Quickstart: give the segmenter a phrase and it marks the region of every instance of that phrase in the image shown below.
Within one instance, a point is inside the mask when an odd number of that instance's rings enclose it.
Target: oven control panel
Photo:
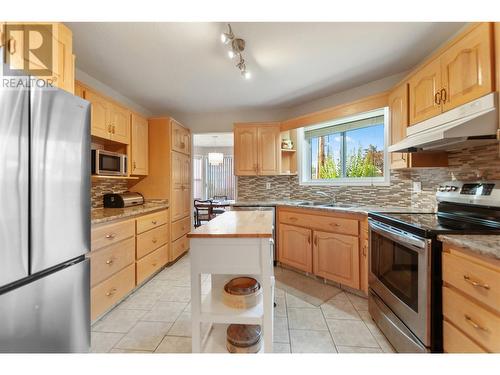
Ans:
[[[436,196],[437,200],[441,202],[452,202],[468,204],[495,206],[500,207],[500,181],[469,181],[465,182],[461,181],[448,181],[439,185],[437,189]]]

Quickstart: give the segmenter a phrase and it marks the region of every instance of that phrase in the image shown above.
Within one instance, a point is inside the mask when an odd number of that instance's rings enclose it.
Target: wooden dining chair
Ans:
[[[214,195],[212,199],[214,200],[212,201],[227,201],[227,195]],[[215,215],[219,215],[226,212],[225,208],[223,207],[214,207],[213,211]]]
[[[198,227],[202,225],[202,221],[209,221],[215,217],[213,210],[213,204],[212,200],[204,200],[194,199],[195,219],[195,227]]]

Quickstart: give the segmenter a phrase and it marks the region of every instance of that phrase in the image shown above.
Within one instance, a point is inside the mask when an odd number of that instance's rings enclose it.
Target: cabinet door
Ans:
[[[436,94],[438,94],[441,89],[441,70],[440,59],[436,58],[419,70],[410,78],[408,83],[409,87],[409,124],[412,125],[437,115],[441,113],[441,105],[438,99],[436,101]]]
[[[258,174],[257,166],[258,162],[257,151],[258,146],[257,135],[258,131],[256,126],[239,126],[234,128],[234,155],[235,175],[244,176],[254,176]]]
[[[392,145],[402,140],[406,137],[406,129],[408,125],[408,88],[406,83],[400,86],[399,86],[390,93],[389,98],[390,123],[391,145]],[[391,155],[391,168],[406,168],[407,166],[408,155],[405,153],[397,153],[393,152]]]
[[[325,232],[315,231],[313,245],[313,269],[314,274],[339,283],[358,289],[359,287],[359,241],[358,237]]]
[[[191,204],[190,203],[190,160],[189,156],[184,154],[173,151],[172,154],[172,199],[170,203],[171,211],[171,220],[174,221],[189,216]]]
[[[172,143],[172,150],[175,151],[187,154],[190,154],[191,141],[190,136],[190,132],[179,124],[176,121],[172,120],[172,127],[171,131]]]
[[[285,224],[279,224],[279,260],[281,263],[289,265],[297,269],[307,272],[312,272],[313,269],[312,264],[312,246],[311,244],[312,230]]]
[[[492,29],[490,23],[482,23],[463,38],[447,50],[441,57],[442,77],[443,87],[446,92],[442,99],[443,103],[443,110],[446,111],[483,96],[493,91],[492,57],[491,38]]]
[[[130,112],[124,108],[111,104],[111,115],[110,117],[112,129],[112,134],[111,139],[114,141],[125,144],[130,144]]]
[[[54,68],[53,66],[54,84],[58,87],[74,94],[74,58],[72,46],[73,44],[73,38],[71,30],[61,23],[53,25],[54,38],[53,39],[53,60]]]
[[[90,90],[85,90],[85,99],[91,103],[91,135],[103,138],[110,139],[111,135],[111,129],[109,117],[109,104],[104,98]]]
[[[258,152],[258,175],[280,175],[280,162],[281,157],[280,144],[281,144],[280,129],[279,125],[274,125],[272,126],[259,127],[257,132],[258,146],[257,148]]]
[[[85,89],[77,82],[75,82],[74,91],[75,96],[82,97],[80,98],[85,98]]]
[[[131,175],[148,175],[148,124],[147,120],[135,114],[132,114],[131,119]]]

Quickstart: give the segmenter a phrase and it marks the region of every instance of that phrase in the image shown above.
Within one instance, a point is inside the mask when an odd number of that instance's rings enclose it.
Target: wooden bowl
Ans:
[[[261,325],[230,324],[227,329],[226,347],[230,353],[256,353],[260,350],[262,341],[261,338],[262,334]]]
[[[260,303],[262,298],[262,290],[260,285],[256,279],[249,277],[240,277],[230,280],[224,287],[222,299],[224,304],[230,307],[238,309],[245,309],[253,307]]]

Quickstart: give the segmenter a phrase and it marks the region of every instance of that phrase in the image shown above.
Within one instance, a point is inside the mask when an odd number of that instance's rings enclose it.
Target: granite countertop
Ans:
[[[449,243],[456,246],[464,248],[481,255],[490,257],[496,259],[500,259],[500,235],[439,235],[438,238],[440,241]]]
[[[257,207],[269,207],[284,206],[304,208],[312,210],[329,211],[363,214],[366,215],[371,211],[382,212],[428,212],[429,210],[410,208],[412,207],[380,206],[371,206],[346,203],[339,203],[338,206],[330,207],[301,205],[301,203],[308,202],[303,200],[266,200],[262,201],[256,200],[240,200],[235,202],[232,206]]]
[[[124,208],[93,208],[91,211],[91,224],[99,224],[116,220],[141,215],[155,211],[168,208],[169,207],[168,200],[148,200],[142,205],[135,206]]]

